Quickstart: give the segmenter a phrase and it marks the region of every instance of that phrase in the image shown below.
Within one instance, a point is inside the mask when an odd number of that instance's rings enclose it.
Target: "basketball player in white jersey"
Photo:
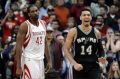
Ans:
[[[44,76],[45,71],[44,68],[44,61],[43,63],[44,55],[44,51],[46,56],[46,57],[48,61],[46,68],[46,72],[48,72],[51,67],[51,61],[47,47],[46,38],[45,40],[46,36],[46,31],[45,22],[43,20],[39,20],[38,17],[38,8],[34,5],[30,5],[28,8],[28,15],[29,19],[22,23],[19,29],[17,37],[16,49],[17,65],[17,69],[16,74],[18,75],[22,75],[22,79],[42,79],[46,78]]]

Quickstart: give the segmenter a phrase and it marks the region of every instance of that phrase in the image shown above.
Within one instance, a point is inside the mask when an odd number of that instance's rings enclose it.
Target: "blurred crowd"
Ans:
[[[0,79],[18,79],[18,78],[15,72],[16,70],[15,46],[16,42],[16,37],[19,27],[21,23],[28,19],[27,10],[28,5],[33,4],[35,4],[39,9],[39,19],[40,19],[44,20],[47,24],[46,29],[47,27],[47,39],[52,60],[52,68],[50,72],[46,74],[46,79],[72,79],[72,66],[65,56],[64,57],[63,47],[67,34],[71,28],[76,27],[80,24],[80,22],[79,17],[83,8],[86,8],[91,10],[93,18],[91,24],[92,26],[96,28],[101,32],[102,38],[102,43],[105,53],[105,55],[106,61],[101,64],[101,78],[104,79],[120,79],[120,69],[119,71],[120,63],[120,0],[109,0],[111,1],[105,0],[0,0]],[[72,54],[74,57],[74,47],[75,46],[71,47]]]

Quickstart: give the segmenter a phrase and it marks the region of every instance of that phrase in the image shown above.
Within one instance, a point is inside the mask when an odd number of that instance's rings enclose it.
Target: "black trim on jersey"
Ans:
[[[101,39],[98,39],[98,45],[97,43],[98,51],[97,53],[98,57],[104,57],[105,55],[105,54],[102,44]]]
[[[77,32],[75,42],[74,41],[75,52],[75,56],[74,57],[75,61],[79,63],[84,62],[95,62],[99,60],[97,58],[99,57],[97,56],[98,46],[97,48],[98,41],[97,37],[96,37],[94,28],[92,27],[90,32],[87,34],[86,34],[83,32],[81,30],[79,27],[80,26],[76,27],[76,32],[77,30],[76,34]]]

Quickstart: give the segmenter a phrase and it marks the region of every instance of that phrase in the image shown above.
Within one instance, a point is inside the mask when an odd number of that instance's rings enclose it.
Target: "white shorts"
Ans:
[[[45,79],[44,72],[44,64],[43,60],[38,60],[27,58],[22,56],[21,61],[21,65],[23,73],[22,78],[23,79]]]

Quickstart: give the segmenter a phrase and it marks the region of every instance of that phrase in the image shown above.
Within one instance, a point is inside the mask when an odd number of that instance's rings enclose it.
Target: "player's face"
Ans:
[[[80,19],[84,25],[86,25],[90,24],[90,23],[92,19],[91,13],[88,11],[83,11],[81,14]]]
[[[38,8],[35,6],[31,7],[30,10],[29,15],[30,19],[35,20],[39,19],[38,18]]]

